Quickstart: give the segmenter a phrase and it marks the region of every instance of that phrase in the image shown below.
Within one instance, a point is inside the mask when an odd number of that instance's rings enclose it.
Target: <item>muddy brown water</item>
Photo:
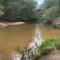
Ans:
[[[21,24],[23,25],[13,26],[9,26],[2,28],[0,28],[0,60],[12,60],[11,55],[12,52],[13,54],[14,50],[15,52],[18,47],[20,51],[24,50],[26,47],[33,39],[32,39],[35,35],[35,24]],[[60,38],[60,30],[50,29],[44,28],[40,28],[41,33],[44,39],[46,37],[55,38]],[[53,35],[55,36],[52,36]]]
[[[11,60],[10,55],[10,54],[16,50],[18,46],[19,50],[24,50],[25,48],[32,39],[34,35],[34,31],[35,25],[33,24],[22,24],[24,25],[13,26],[9,26],[4,28],[0,28],[0,59],[3,60]]]

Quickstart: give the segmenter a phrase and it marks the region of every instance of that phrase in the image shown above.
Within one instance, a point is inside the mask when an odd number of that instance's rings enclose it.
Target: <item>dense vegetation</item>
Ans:
[[[60,40],[58,39],[54,40],[56,39],[52,39],[46,38],[45,41],[43,41],[41,45],[37,47],[37,49],[38,55],[34,55],[33,60],[40,60],[38,59],[42,58],[47,55],[54,51],[57,52],[55,51],[60,51]],[[49,57],[48,55],[47,59]],[[44,58],[43,60],[45,60]]]
[[[10,21],[17,20],[15,21],[19,20],[26,21],[31,21],[36,20],[36,16],[35,11],[36,13],[36,7],[37,3],[33,0],[0,0],[0,20],[4,20],[7,21],[5,20],[9,21],[10,19]]]
[[[34,0],[0,0],[0,20],[6,21],[7,20],[7,21],[29,21],[29,22],[36,22],[36,21],[40,21],[41,22],[42,21],[43,22],[43,21],[47,21],[50,20],[52,21],[60,16],[60,0],[44,0],[43,4],[42,5],[40,5],[40,7],[38,7],[38,4],[37,1]],[[38,7],[38,8],[37,7]]]
[[[46,20],[44,21],[49,20],[51,20],[52,21],[60,16],[60,0],[44,0],[44,2],[40,7],[38,10],[38,13],[40,13],[39,16],[39,21],[42,20]]]
[[[44,55],[48,54],[49,53],[51,52],[49,51],[56,50],[60,50],[60,40],[50,39],[45,39],[45,41],[41,44],[42,45],[38,47],[38,51],[41,56]]]

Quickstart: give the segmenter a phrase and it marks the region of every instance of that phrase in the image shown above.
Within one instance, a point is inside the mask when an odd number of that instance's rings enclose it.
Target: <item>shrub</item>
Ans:
[[[58,49],[59,51],[60,47],[60,40],[56,40],[55,45],[56,49]]]
[[[60,40],[50,39],[46,38],[48,39],[44,39],[46,40],[37,48],[37,50],[40,55],[44,55],[48,53],[54,49],[60,49]]]

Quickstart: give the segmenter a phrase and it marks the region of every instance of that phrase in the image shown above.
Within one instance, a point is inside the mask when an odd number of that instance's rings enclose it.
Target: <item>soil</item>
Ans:
[[[55,50],[57,51],[52,51],[52,52],[40,58],[39,60],[60,60],[60,51],[59,51]]]

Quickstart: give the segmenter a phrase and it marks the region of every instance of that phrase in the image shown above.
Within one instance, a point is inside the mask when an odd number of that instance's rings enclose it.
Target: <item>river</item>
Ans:
[[[8,26],[4,28],[0,28],[0,57],[1,55],[0,59],[3,60],[11,60],[10,56],[12,52],[16,51],[18,47],[19,51],[20,51],[24,50],[29,43],[30,42],[31,42],[34,35],[35,24],[22,24],[24,25],[12,26]]]
[[[40,45],[42,41],[42,39],[40,33],[40,29],[43,37],[43,38],[47,37],[52,38],[60,38],[60,30],[56,29],[51,29],[44,27],[46,28],[42,28],[40,27],[39,29],[38,25],[34,24],[23,24],[21,25],[16,25],[18,26],[14,25],[16,26],[12,25],[14,26],[9,26],[1,28],[0,29],[0,60],[20,60],[20,56],[21,58],[20,53],[20,52],[25,50],[27,48],[25,47],[34,48],[31,50],[35,53],[36,51],[35,48],[36,50],[36,45]],[[31,51],[29,52],[31,53]],[[53,35],[55,36],[52,36]],[[27,53],[26,52],[26,54],[27,54]],[[31,55],[32,54],[30,54],[30,55]],[[27,60],[28,60],[28,59],[27,58]],[[35,51],[35,52],[34,52],[34,51]]]

